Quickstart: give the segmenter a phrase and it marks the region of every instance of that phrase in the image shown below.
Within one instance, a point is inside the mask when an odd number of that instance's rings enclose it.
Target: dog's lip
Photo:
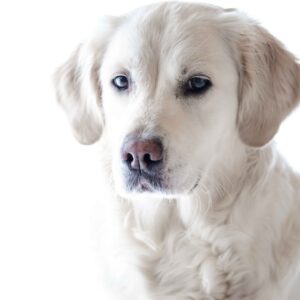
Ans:
[[[153,192],[154,190],[152,185],[146,180],[143,179],[137,184],[136,188],[138,191],[145,192]]]
[[[161,176],[159,174],[155,176],[150,174],[143,171],[131,173],[126,170],[126,171],[123,176],[123,180],[125,181],[126,188],[128,192],[141,193],[148,192],[153,193],[163,188],[163,180]]]
[[[129,193],[137,194],[146,192],[155,194],[156,193],[162,193],[167,191],[169,186],[168,181],[168,170],[166,170],[167,159],[166,158],[166,151],[163,153],[162,164],[160,160],[158,164],[150,164],[144,167],[140,166],[133,166],[129,163],[123,160],[118,167],[119,169],[121,166],[121,172],[117,171],[121,174],[122,187]],[[151,135],[151,139],[155,135]]]

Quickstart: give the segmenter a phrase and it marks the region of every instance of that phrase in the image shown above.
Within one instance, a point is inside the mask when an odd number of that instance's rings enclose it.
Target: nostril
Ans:
[[[126,156],[125,160],[127,163],[131,163],[134,159],[133,155],[131,153],[127,153]]]
[[[143,158],[144,162],[147,164],[151,163],[152,161],[149,153],[146,153]]]
[[[149,153],[145,153],[147,154],[144,154],[143,158],[143,162],[147,165],[153,164],[157,163],[161,161],[161,157],[159,157],[156,155]]]
[[[138,155],[137,155],[134,153],[132,153],[128,152],[128,154],[127,152],[123,158],[124,161],[130,169],[134,169],[136,170],[140,169],[140,163]]]

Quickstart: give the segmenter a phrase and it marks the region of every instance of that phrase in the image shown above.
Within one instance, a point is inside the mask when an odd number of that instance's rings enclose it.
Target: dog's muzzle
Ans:
[[[121,151],[121,158],[123,163],[126,185],[129,191],[133,191],[134,190],[139,192],[148,191],[153,192],[162,188],[162,180],[163,156],[164,156],[163,145],[160,138],[143,139],[131,136],[125,139]]]

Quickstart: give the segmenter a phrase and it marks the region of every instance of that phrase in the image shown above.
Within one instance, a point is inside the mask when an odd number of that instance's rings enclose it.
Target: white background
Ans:
[[[97,146],[81,146],[73,139],[65,116],[56,104],[51,83],[51,75],[55,69],[87,34],[100,15],[107,14],[117,15],[149,1],[56,0],[48,1],[2,1],[0,5],[0,300],[27,299],[85,300],[102,299],[98,275],[97,250],[98,240],[95,209],[98,201],[103,195],[99,189]],[[300,57],[300,22],[297,1],[279,1],[229,0],[227,1],[209,1],[227,7],[235,7],[241,9],[258,20],[276,36],[283,41],[292,52]],[[300,114],[299,110],[284,123],[276,138],[282,153],[296,170],[300,170],[299,144]]]

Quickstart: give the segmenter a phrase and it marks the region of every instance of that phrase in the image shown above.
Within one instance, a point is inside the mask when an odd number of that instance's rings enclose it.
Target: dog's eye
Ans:
[[[212,84],[210,80],[207,78],[203,76],[194,76],[189,79],[185,85],[185,93],[188,94],[199,94],[204,93],[207,89],[211,87]]]
[[[112,81],[112,83],[117,89],[122,90],[127,90],[129,86],[129,82],[128,78],[124,75],[119,75],[115,77]]]

